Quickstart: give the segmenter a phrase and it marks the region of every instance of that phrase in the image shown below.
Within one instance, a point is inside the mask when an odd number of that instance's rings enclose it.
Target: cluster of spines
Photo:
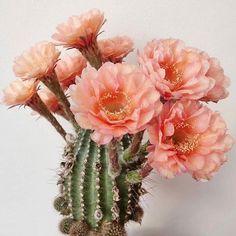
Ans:
[[[71,235],[84,235],[82,234],[75,234],[76,230],[82,227],[83,229],[87,228],[90,230],[99,234],[100,230],[105,224],[111,226],[111,232],[115,231],[124,232],[124,225],[127,221],[132,220],[138,221],[135,213],[136,209],[140,208],[138,204],[141,185],[142,184],[136,185],[131,184],[126,181],[127,168],[121,162],[121,173],[116,179],[112,179],[109,175],[109,167],[108,148],[104,145],[99,146],[90,139],[91,132],[82,130],[75,146],[74,154],[76,158],[73,168],[63,183],[65,191],[63,196],[65,197],[71,210],[71,214],[67,221],[72,222],[71,227],[74,231],[68,233]],[[127,148],[131,141],[130,137],[125,137],[118,148],[119,155],[123,155],[124,149]],[[116,234],[119,235],[127,235],[125,234]],[[120,228],[116,226],[120,224]]]

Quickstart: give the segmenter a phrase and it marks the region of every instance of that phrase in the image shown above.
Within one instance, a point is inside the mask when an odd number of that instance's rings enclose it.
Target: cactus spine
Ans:
[[[81,130],[76,141],[71,143],[66,146],[61,170],[59,183],[60,187],[60,196],[55,200],[54,205],[55,209],[59,211],[63,215],[67,216],[60,225],[60,228],[63,233],[73,235],[98,235],[126,235],[124,226],[127,221],[132,220],[140,222],[142,215],[140,216],[142,209],[139,205],[139,198],[142,193],[141,183],[132,184],[126,181],[127,172],[135,167],[125,165],[121,163],[121,172],[116,178],[112,177],[109,170],[109,162],[108,149],[107,145],[98,145],[90,139],[91,130]],[[125,150],[128,146],[130,142],[130,137],[126,137],[119,143],[118,150],[118,154],[121,158]]]

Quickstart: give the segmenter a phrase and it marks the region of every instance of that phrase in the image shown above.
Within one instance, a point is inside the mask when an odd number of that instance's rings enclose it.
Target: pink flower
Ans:
[[[70,17],[66,23],[61,24],[57,26],[57,32],[51,37],[54,39],[58,42],[59,45],[63,45],[67,47],[83,48],[84,47],[90,45],[96,41],[96,38],[101,28],[105,21],[103,13],[97,9],[93,9],[79,16],[74,16]]]
[[[162,40],[154,40],[146,45],[143,54],[139,54],[139,61],[146,74],[150,76],[157,89],[161,94],[165,100],[174,99],[179,99],[183,98],[186,99],[197,100],[205,96],[208,92],[215,85],[215,80],[209,77],[206,77],[206,74],[209,69],[209,61],[196,52],[187,50],[187,49],[182,41],[173,39],[164,39]]]
[[[16,59],[13,68],[15,75],[23,79],[41,78],[51,74],[54,68],[55,64],[59,57],[60,53],[56,48],[53,43],[52,43],[44,41],[39,43],[38,43],[27,51],[25,51],[22,55],[17,58]]]
[[[110,61],[114,63],[122,62],[123,58],[127,56],[132,50],[133,52],[133,47],[134,43],[133,42],[130,38],[126,36],[121,36],[123,37],[118,36],[110,39],[100,40],[98,42],[98,46],[100,50],[103,60],[104,61]]]
[[[69,55],[64,55],[57,63],[55,70],[58,79],[62,87],[69,87],[70,85],[75,83],[75,78],[76,76],[80,76],[84,68],[86,67],[87,63],[86,59],[80,54],[79,53],[71,56]]]
[[[150,165],[155,169],[163,176],[167,178],[172,178],[185,172],[189,173],[197,180],[208,180],[217,172],[220,167],[226,160],[225,153],[229,151],[233,144],[233,140],[226,132],[227,130],[226,125],[219,113],[215,112],[195,101],[179,101],[175,103],[171,102],[166,102],[159,117],[154,120],[148,129],[150,137],[151,146],[148,148],[149,152],[148,160]]]
[[[11,106],[22,105],[26,105],[31,99],[36,92],[37,87],[37,83],[34,82],[36,81],[30,80],[30,81],[14,80],[4,91],[3,89],[3,93],[2,102],[6,105]]]
[[[59,103],[57,98],[49,89],[45,87],[46,88],[40,89],[38,93],[41,99],[47,107],[51,112],[56,113],[60,110],[62,109]]]
[[[147,124],[153,117],[155,113],[159,113],[162,106],[159,100],[159,94],[151,82],[137,67],[126,64],[114,64],[106,62],[98,71],[93,68],[86,69],[82,74],[82,79],[75,85],[71,85],[69,89],[72,101],[72,109],[78,123],[82,128],[95,130],[92,136],[93,140],[100,144],[107,144],[113,137],[118,138],[127,133],[135,133],[145,128]]]
[[[207,102],[210,101],[216,102],[227,97],[228,95],[228,93],[227,88],[228,88],[230,84],[230,80],[229,79],[224,73],[224,71],[220,64],[220,63],[216,58],[210,57],[204,52],[201,52],[201,55],[208,60],[210,66],[206,74],[206,77],[213,79],[214,79],[215,83],[214,87],[200,100],[207,101]]]

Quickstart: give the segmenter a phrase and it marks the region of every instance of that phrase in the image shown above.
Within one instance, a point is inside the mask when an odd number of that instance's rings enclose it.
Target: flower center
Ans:
[[[175,132],[172,138],[172,141],[176,151],[182,154],[188,154],[192,152],[197,148],[199,144],[200,134],[191,134],[190,131],[191,126],[187,123],[182,122],[182,123],[177,124],[175,127]]]
[[[177,68],[176,64],[170,65],[165,64],[161,63],[160,66],[161,68],[165,70],[165,80],[166,80],[172,83],[175,87],[181,84],[183,75],[182,71],[181,71]]]
[[[99,106],[102,110],[107,116],[110,120],[121,120],[125,118],[131,111],[131,101],[129,97],[126,93],[119,91],[115,91],[117,92],[112,92],[106,93],[102,96],[99,102]]]

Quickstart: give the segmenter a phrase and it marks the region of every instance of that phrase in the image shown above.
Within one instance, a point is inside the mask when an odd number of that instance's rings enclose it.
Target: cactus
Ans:
[[[126,176],[130,169],[138,168],[141,163],[133,163],[132,166],[121,162],[121,171],[118,176],[114,178],[110,173],[110,169],[107,145],[98,145],[90,139],[91,130],[81,130],[76,140],[65,147],[64,159],[61,165],[62,169],[60,175],[59,186],[60,184],[60,195],[54,202],[54,206],[56,210],[60,211],[62,215],[69,215],[65,223],[60,224],[61,231],[72,236],[77,235],[89,235],[92,233],[95,235],[126,235],[125,224],[130,220],[140,222],[143,215],[143,211],[139,204],[139,198],[143,191],[141,183],[128,183]],[[119,144],[118,153],[120,160],[122,158],[124,151],[130,144],[130,138],[126,135]],[[69,224],[67,222],[69,218]]]

